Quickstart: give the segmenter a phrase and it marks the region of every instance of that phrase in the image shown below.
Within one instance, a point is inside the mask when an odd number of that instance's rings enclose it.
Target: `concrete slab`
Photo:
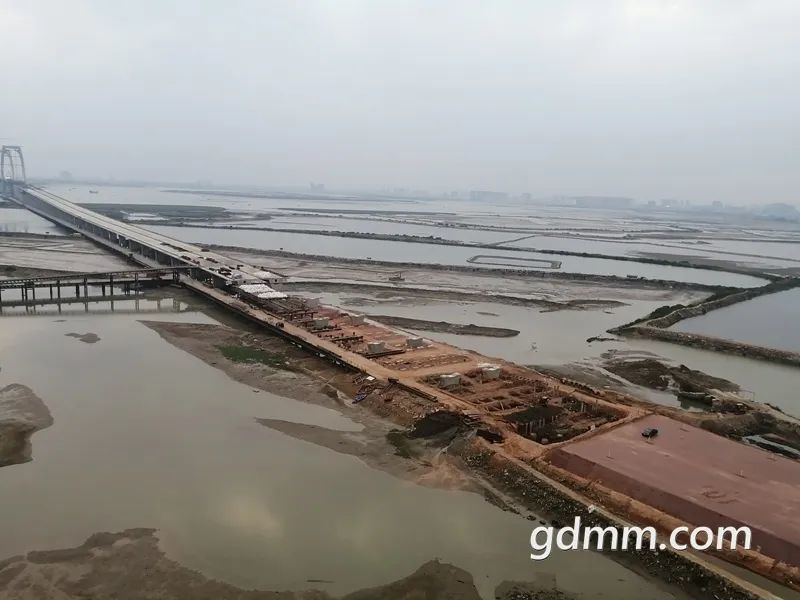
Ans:
[[[662,416],[652,415],[586,439],[569,442],[550,453],[547,458],[552,464],[659,509],[695,526],[751,526],[754,546],[760,546],[763,553],[792,565],[800,565],[800,463],[711,433]],[[648,426],[660,430],[657,437],[647,441],[641,434]]]

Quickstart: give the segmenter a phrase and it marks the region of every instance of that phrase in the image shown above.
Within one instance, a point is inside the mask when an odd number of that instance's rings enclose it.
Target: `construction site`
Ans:
[[[361,372],[354,381],[358,387],[352,401],[358,403],[374,395],[381,402],[392,402],[395,387],[434,403],[434,410],[460,414],[477,435],[506,456],[523,461],[577,489],[592,488],[595,498],[614,506],[627,518],[665,528],[665,523],[701,525],[735,523],[752,525],[758,544],[754,554],[729,555],[727,559],[787,581],[797,569],[798,553],[794,531],[778,527],[774,519],[800,509],[796,494],[785,495],[775,481],[800,481],[800,464],[724,438],[689,424],[678,410],[655,416],[644,404],[610,390],[598,389],[576,381],[549,376],[534,370],[376,323],[367,317],[262,286],[239,286],[235,295],[247,304],[247,314],[306,342],[325,356]],[[776,505],[769,518],[751,518],[758,505]],[[712,458],[703,461],[702,473],[694,471],[699,452]],[[650,428],[656,431],[654,439],[641,434]],[[777,469],[781,476],[777,480],[769,474]]]
[[[800,530],[794,516],[800,503],[800,469],[796,461],[765,452],[659,415],[652,415],[590,438],[569,443],[548,453],[546,461],[575,476],[578,480],[621,493],[696,526],[718,527],[747,525],[752,530],[754,546],[775,561],[790,565],[800,564]],[[641,432],[649,428],[659,433],[651,440],[643,439]]]
[[[603,399],[604,391],[573,386],[535,371],[385,326],[363,316],[322,304],[317,300],[288,295],[264,284],[246,284],[236,287],[238,297],[253,308],[259,308],[280,319],[274,325],[284,330],[289,326],[296,327],[326,343],[335,345],[342,350],[337,357],[346,363],[349,355],[357,355],[360,359],[353,367],[363,369],[366,360],[383,368],[390,385],[398,385],[448,408],[456,408],[471,418],[482,420],[502,438],[515,433],[531,443],[531,453],[539,454],[542,446],[567,440],[638,413],[635,409],[614,404]],[[362,401],[372,390],[363,388],[356,397]]]

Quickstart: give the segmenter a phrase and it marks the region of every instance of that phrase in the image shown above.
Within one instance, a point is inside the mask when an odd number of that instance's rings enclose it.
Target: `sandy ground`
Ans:
[[[63,236],[48,236],[2,235],[0,239],[0,265],[11,265],[22,268],[40,269],[56,271],[79,272],[104,272],[129,269],[131,265],[122,258],[109,253],[81,237]],[[6,277],[15,277],[14,272],[3,272]]]
[[[0,389],[0,467],[31,461],[32,453],[30,438],[35,432],[48,427],[53,424],[53,419],[45,403],[26,386],[18,384],[12,384]]]

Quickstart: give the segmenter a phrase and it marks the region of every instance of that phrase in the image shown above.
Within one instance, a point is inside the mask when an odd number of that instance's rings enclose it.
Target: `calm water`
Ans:
[[[271,250],[281,249],[291,252],[361,259],[370,258],[382,261],[402,261],[469,266],[469,258],[478,255],[501,256],[496,262],[503,262],[502,257],[506,257],[514,261],[514,268],[526,268],[516,263],[525,258],[549,261],[560,260],[562,272],[623,276],[642,276],[648,278],[747,287],[763,285],[764,280],[751,276],[689,268],[647,264],[617,260],[550,255],[533,252],[516,252],[435,245],[279,232],[205,229],[163,226],[147,226],[151,230],[188,242],[217,244]],[[479,266],[493,268],[491,264],[483,264]],[[500,265],[494,268],[508,268]]]
[[[36,215],[24,209],[6,208],[0,208],[0,232],[14,233],[57,234],[63,235],[67,232],[63,229]]]
[[[428,213],[406,215],[417,224],[402,224],[355,218],[333,218],[289,215],[261,222],[264,226],[292,229],[327,229],[341,231],[368,231],[416,235],[432,235],[454,240],[493,243],[512,239],[523,234],[435,227],[432,223],[439,221],[457,222],[480,226],[488,225],[524,228],[589,228],[591,237],[608,236],[611,240],[579,239],[579,235],[567,231],[568,237],[562,238],[543,236],[513,244],[538,248],[637,256],[644,252],[691,255],[735,261],[749,266],[770,268],[789,267],[800,260],[800,244],[775,244],[745,241],[708,240],[708,245],[668,240],[644,240],[640,242],[616,244],[614,239],[624,234],[619,232],[662,231],[678,231],[687,225],[698,227],[696,223],[677,224],[670,220],[671,216],[645,213],[637,216],[629,211],[598,210],[510,203],[487,206],[459,199],[415,200],[301,200],[285,198],[240,198],[223,196],[167,193],[156,187],[133,187],[93,186],[99,193],[89,194],[90,187],[64,184],[47,186],[51,191],[75,202],[92,203],[129,203],[199,205],[220,206],[239,211],[269,211],[278,214],[299,209],[388,210]],[[732,236],[737,232],[731,226],[708,224],[708,232],[725,231]],[[775,258],[740,257],[724,254],[715,254],[714,250],[766,256]],[[752,230],[757,234],[775,236],[776,232]],[[680,277],[674,273],[667,279],[694,280]],[[590,262],[585,272],[596,272]],[[638,266],[646,269],[652,265]]]
[[[700,244],[693,240],[680,241],[670,240],[632,241],[589,239],[577,239],[573,236],[558,237],[538,235],[527,239],[515,241],[506,245],[514,247],[561,250],[576,252],[590,252],[602,254],[638,257],[656,254],[684,256],[688,259],[693,258],[723,260],[758,269],[792,268],[800,266],[800,244],[752,242],[729,242],[723,240]]]
[[[800,266],[800,244],[784,243],[710,241],[698,242],[694,240],[681,241],[657,239],[634,241],[600,237],[582,237],[565,233],[561,235],[546,234],[532,231],[528,233],[464,229],[438,226],[433,224],[400,223],[374,218],[360,218],[306,217],[291,215],[266,219],[222,221],[215,224],[225,226],[265,227],[277,229],[290,229],[345,232],[369,232],[387,234],[419,236],[433,236],[448,240],[498,244],[508,247],[579,252],[624,256],[635,258],[657,254],[683,256],[687,258],[724,260],[755,269],[774,269]]]
[[[800,352],[800,288],[763,296],[741,303],[719,309],[706,314],[679,322],[672,328],[678,331],[702,334],[729,339],[741,342],[796,352]]]
[[[121,299],[84,301],[74,296],[74,289],[66,288],[62,290],[62,302],[50,301],[47,290],[39,288],[39,297],[49,300],[46,304],[36,304],[20,306],[0,306],[0,317],[39,316],[90,315],[105,314],[138,314],[144,319],[148,319],[151,313],[178,313],[190,311],[190,306],[183,297],[172,297],[166,294],[162,297],[156,297],[144,294],[132,294]],[[3,294],[3,302],[11,302],[20,298],[19,290],[6,290]],[[89,294],[101,294],[99,287],[89,286]]]
[[[632,320],[662,305],[664,301],[629,301],[628,305],[599,310],[578,311],[574,310],[544,311],[537,307],[514,306],[488,302],[471,302],[406,298],[399,289],[394,299],[383,294],[380,298],[355,290],[350,292],[302,293],[307,296],[321,298],[323,302],[346,307],[351,311],[475,325],[512,328],[521,331],[518,336],[501,338],[428,332],[419,332],[425,336],[525,365],[538,364],[556,365],[579,361],[594,356],[599,346],[586,344],[587,337],[605,335],[607,329]],[[367,295],[367,304],[362,300]]]
[[[256,417],[276,418],[354,432],[360,427],[341,413],[253,390],[163,341],[133,315],[67,316],[63,322],[49,317],[9,317],[0,319],[0,386],[15,382],[28,385],[48,404],[56,423],[33,437],[34,462],[0,469],[0,556],[79,544],[92,532],[130,527],[157,527],[169,556],[210,576],[242,586],[272,589],[304,589],[309,578],[334,581],[325,588],[336,594],[401,578],[435,556],[472,572],[484,598],[491,598],[494,586],[502,579],[526,580],[538,573],[555,573],[559,586],[594,597],[635,600],[672,597],[657,586],[596,553],[564,552],[538,564],[526,558],[531,522],[493,507],[476,494],[427,489],[371,469],[358,460],[275,432],[254,422]],[[200,313],[147,317],[207,323],[211,319]],[[88,345],[64,334],[95,332],[101,341]]]

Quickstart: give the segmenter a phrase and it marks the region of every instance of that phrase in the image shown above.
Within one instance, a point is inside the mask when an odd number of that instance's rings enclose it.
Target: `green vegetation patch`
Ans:
[[[276,352],[270,352],[256,348],[241,346],[224,345],[217,347],[224,357],[234,362],[252,364],[262,364],[277,369],[289,370],[286,354]]]
[[[395,449],[395,455],[400,457],[409,459],[415,457],[415,453],[413,450],[409,439],[405,432],[398,430],[392,430],[386,434],[386,439]]]

